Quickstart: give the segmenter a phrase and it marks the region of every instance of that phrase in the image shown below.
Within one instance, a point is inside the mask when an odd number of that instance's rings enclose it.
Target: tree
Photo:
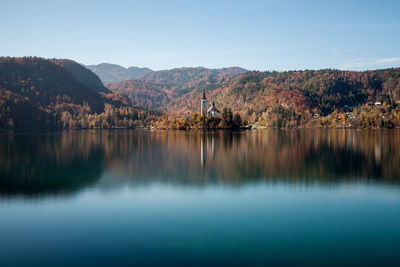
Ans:
[[[233,119],[233,128],[235,129],[239,129],[242,125],[242,119],[238,113],[236,113]]]
[[[223,110],[222,117],[222,121],[223,127],[228,128],[232,128],[233,114],[231,109],[226,107]]]

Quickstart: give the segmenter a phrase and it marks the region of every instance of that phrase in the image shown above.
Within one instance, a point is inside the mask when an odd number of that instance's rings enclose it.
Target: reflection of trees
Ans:
[[[23,194],[27,195],[46,194],[64,194],[73,192],[96,181],[101,176],[104,153],[101,146],[97,146],[100,142],[98,136],[92,135],[88,132],[84,134],[80,134],[76,132],[72,132],[64,134],[44,134],[14,135],[0,135],[0,194]]]
[[[158,180],[169,181],[181,183],[206,183],[210,182],[229,183],[242,183],[252,180],[273,180],[308,181],[371,180],[397,180],[400,175],[400,169],[398,165],[400,154],[396,148],[400,147],[400,133],[395,131],[316,130],[290,131],[282,131],[268,130],[236,133],[214,132],[205,133],[195,132],[158,132],[129,134],[125,135],[125,157],[114,157],[110,166],[117,172],[123,173],[122,177],[135,181]]]
[[[272,130],[232,133],[219,131],[209,132],[158,131],[154,132],[122,130],[120,131],[73,131],[55,134],[0,135],[0,194],[37,194],[41,193],[58,194],[74,192],[97,181],[105,169],[116,176],[106,175],[113,178],[108,182],[116,184],[159,181],[183,184],[204,184],[208,183],[237,184],[260,180],[281,181],[327,181],[371,180],[400,181],[400,131],[314,130],[305,130],[283,131]]]
[[[236,157],[233,161],[240,164],[224,164],[224,162],[217,162],[225,172],[229,172],[231,166],[236,166],[243,175],[249,178],[260,179],[265,179],[316,180],[371,179],[396,179],[400,173],[400,167],[395,163],[400,161],[400,153],[393,148],[400,146],[399,133],[393,132],[360,131],[360,132],[350,130],[344,131],[329,131],[306,130],[302,131],[264,131],[247,134],[250,137],[242,138],[234,151],[225,150],[224,154],[229,158]]]

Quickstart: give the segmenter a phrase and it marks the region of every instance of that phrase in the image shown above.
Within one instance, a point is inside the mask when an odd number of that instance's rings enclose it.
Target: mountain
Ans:
[[[185,114],[199,112],[200,100],[205,90],[209,106],[213,101],[221,111],[224,107],[229,107],[244,119],[250,122],[259,122],[267,126],[280,127],[294,127],[314,123],[313,118],[325,117],[332,118],[328,123],[324,119],[318,120],[318,127],[346,127],[357,124],[361,127],[395,127],[400,126],[400,68],[395,68],[362,72],[335,70],[335,69],[274,72],[245,71],[241,69],[232,68],[216,70],[211,70],[203,68],[181,68],[167,71],[158,71],[146,75],[141,79],[109,84],[108,88],[112,91],[127,95],[132,104],[149,108],[158,108],[169,113]],[[353,119],[357,117],[360,119],[347,121],[348,118]]]
[[[229,76],[240,74],[248,71],[238,67],[234,67],[218,69],[210,69],[202,67],[191,68],[189,67],[185,67],[183,68],[177,68],[169,70],[165,70],[157,71],[147,74],[142,77],[143,80],[155,82],[155,83],[166,84],[179,88],[183,86],[189,87],[191,82],[208,79],[217,79],[226,76],[231,75]]]
[[[336,109],[342,110],[346,107],[354,107],[378,101],[380,102],[400,99],[400,68],[395,69],[389,69],[361,72],[334,70],[330,69],[322,70],[291,71],[287,72],[249,72],[239,76],[225,85],[218,89],[218,93],[215,97],[221,105],[232,105],[235,110],[242,110],[258,112],[263,112],[269,108],[278,104],[285,107],[291,107],[301,109],[316,109],[318,113],[327,115],[331,113]],[[246,96],[246,106],[244,102]]]
[[[336,70],[332,69],[276,72],[247,71],[238,67],[220,69],[194,68],[179,68],[148,73],[141,78],[112,83],[104,87],[96,75],[74,61],[63,59],[46,59],[34,57],[14,58],[0,56],[0,128],[99,128],[144,126],[159,120],[162,113],[150,110],[160,110],[174,114],[192,114],[190,121],[186,115],[183,121],[174,120],[180,125],[194,125],[201,126],[203,122],[213,124],[212,120],[200,121],[198,114],[202,95],[205,91],[209,106],[214,101],[216,107],[226,115],[223,123],[228,122],[229,116],[240,118],[248,122],[263,126],[284,128],[299,127],[329,127],[333,128],[356,127],[392,128],[400,126],[400,68],[395,68],[360,72]],[[160,125],[171,125],[164,116]]]
[[[145,124],[147,115],[152,113],[128,106],[123,98],[110,93],[102,84],[97,76],[74,61],[62,59],[46,59],[34,57],[13,58],[9,57],[0,57],[0,128],[48,128],[54,129],[63,128],[89,128],[132,127]]]
[[[158,109],[167,106],[170,101],[169,95],[170,90],[170,86],[156,83],[139,79],[133,80],[128,80],[120,82],[108,84],[107,87],[112,91],[118,94],[124,95],[128,97],[130,102],[134,106],[143,107],[149,109]]]
[[[310,127],[396,127],[400,127],[400,68],[387,69],[361,72],[334,70],[330,69],[280,72],[263,72],[253,71],[242,74],[214,89],[206,92],[209,101],[214,101],[218,108],[229,107],[247,121],[259,123],[266,126],[279,127],[296,127],[303,125]],[[170,106],[169,112],[198,112],[201,95],[201,92],[192,91],[183,98],[177,98]]]
[[[201,67],[193,68],[179,68],[168,70],[156,71],[145,75],[140,79],[129,80],[125,81],[108,84],[107,88],[114,92],[122,93],[128,96],[132,105],[147,108],[157,108],[167,110],[172,110],[175,106],[177,101],[186,102],[182,98],[192,93],[199,93],[216,89],[236,76],[247,71],[247,70],[237,67],[217,69],[209,69]]]
[[[72,72],[65,68],[64,64],[72,68],[79,64],[70,61],[56,60],[48,60],[40,58],[31,57],[17,58],[10,58],[0,57],[0,88],[11,92],[21,97],[29,99],[32,104],[41,106],[44,108],[55,105],[62,102],[76,104],[82,104],[86,102],[93,110],[100,111],[104,109],[104,103],[101,96],[98,93],[98,87],[92,88],[88,86],[95,79],[95,75],[91,72],[81,73],[76,69]],[[74,75],[79,73],[79,79]],[[85,79],[85,83],[79,81]],[[103,90],[108,91],[105,87]]]
[[[98,92],[110,93],[110,91],[106,88],[105,88],[103,84],[97,75],[93,73],[93,72],[82,65],[74,61],[66,59],[51,59],[50,61],[56,64],[60,65],[66,69],[80,82],[90,88],[93,89]]]
[[[89,65],[85,67],[90,70],[100,77],[101,81],[105,84],[127,80],[139,78],[147,74],[152,72],[152,70],[148,68],[131,67],[127,68],[114,64],[104,63],[96,65]]]

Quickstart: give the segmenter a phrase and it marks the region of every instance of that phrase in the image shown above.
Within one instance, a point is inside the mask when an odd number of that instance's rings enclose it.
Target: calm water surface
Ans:
[[[0,134],[0,266],[110,266],[176,265],[183,266],[238,265],[369,266],[400,266],[400,131],[313,130],[307,131],[251,131],[236,133],[164,132],[124,131],[73,131],[62,133]]]

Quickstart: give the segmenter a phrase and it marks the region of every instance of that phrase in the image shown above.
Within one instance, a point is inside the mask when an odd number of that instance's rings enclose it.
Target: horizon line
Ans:
[[[173,69],[196,68],[201,68],[215,70],[221,69],[236,68],[240,68],[250,72],[256,72],[254,71],[263,72],[278,72],[280,73],[285,72],[308,71],[334,70],[343,71],[360,72],[371,71],[375,71],[387,69],[395,69],[400,68],[400,64],[397,66],[388,67],[366,68],[361,70],[354,68],[356,66],[351,66],[344,64],[341,66],[348,66],[346,67],[334,67],[312,68],[286,69],[271,69],[267,70],[247,68],[239,65],[235,65],[219,67],[208,67],[200,65],[193,65],[179,66],[171,68],[161,68],[159,69],[146,66],[142,66],[132,65],[127,67],[125,64],[112,63],[108,62],[102,62],[95,64],[89,64],[83,63],[78,60],[73,59],[64,57],[55,57],[29,56],[6,56],[2,55],[0,58],[39,58],[47,60],[55,59],[60,60],[70,60],[75,62],[85,67],[90,66],[97,66],[102,64],[106,64],[118,66],[127,69],[132,67],[144,69],[145,68],[149,69],[153,72],[175,70]],[[379,59],[376,61],[382,63],[387,63],[400,61],[400,57],[397,58]]]

